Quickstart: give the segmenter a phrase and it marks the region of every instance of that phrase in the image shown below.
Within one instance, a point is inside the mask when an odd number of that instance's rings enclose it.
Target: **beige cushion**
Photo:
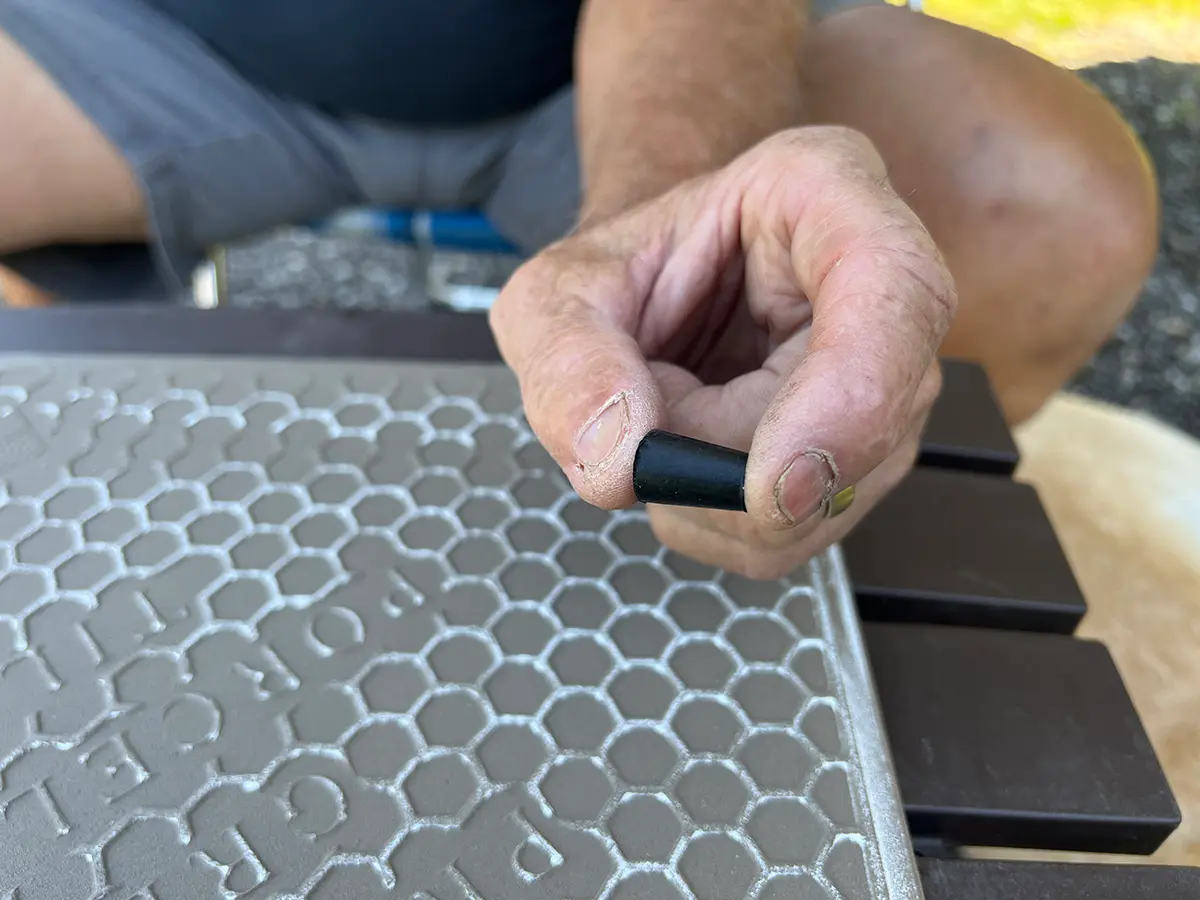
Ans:
[[[1111,649],[1183,809],[1184,824],[1157,856],[1163,862],[1200,864],[1200,442],[1143,415],[1065,394],[1054,399],[1040,415],[1018,430],[1017,441],[1024,459],[1016,477],[1037,487],[1091,607],[1079,633],[1102,640]]]

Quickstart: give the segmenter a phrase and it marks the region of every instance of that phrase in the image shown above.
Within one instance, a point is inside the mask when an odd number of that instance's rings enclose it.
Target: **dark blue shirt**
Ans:
[[[334,114],[358,114],[395,122],[430,125],[479,122],[524,111],[571,81],[574,36],[582,0],[148,0],[154,6],[190,30],[251,81],[268,90],[316,105]]]

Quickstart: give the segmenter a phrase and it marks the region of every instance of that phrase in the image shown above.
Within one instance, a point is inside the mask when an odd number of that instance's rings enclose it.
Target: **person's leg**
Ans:
[[[497,229],[524,252],[531,254],[560,238],[574,227],[581,199],[581,176],[575,134],[575,109],[573,88],[568,87],[555,94],[531,113],[512,134],[512,145],[505,158],[501,177],[486,203],[485,210]]]
[[[34,285],[14,272],[0,265],[0,305],[16,308],[35,308],[53,305],[54,297],[49,292]]]
[[[895,187],[923,219],[941,247],[958,282],[960,313],[944,348],[944,355],[975,360],[987,366],[1008,417],[1015,422],[1030,416],[1089,359],[1128,311],[1153,263],[1157,247],[1158,201],[1152,171],[1133,134],[1105,100],[1073,75],[1004,42],[875,0],[812,0],[816,23],[805,51],[811,123],[839,123],[867,133],[885,157]],[[518,132],[487,212],[505,235],[531,253],[571,228],[579,201],[579,169],[573,141],[573,94],[565,90],[533,113]]]
[[[137,0],[0,0],[0,207],[0,287],[14,304],[32,305],[51,296],[66,300],[162,300],[186,292],[192,270],[209,247],[357,202],[361,194],[306,112],[255,89],[211,54],[199,41]]]
[[[1093,355],[1129,310],[1153,264],[1158,246],[1158,198],[1150,163],[1119,114],[1099,95],[1072,74],[1000,40],[905,10],[871,5],[838,12],[814,27],[805,52],[812,122],[835,123],[858,129],[872,139],[887,163],[894,186],[925,222],[945,255],[959,287],[961,308],[942,353],[980,362],[988,369],[1010,421],[1027,419]]]
[[[7,87],[0,95],[0,211],[0,254],[29,249],[50,240],[100,240],[144,237],[146,220],[135,177],[123,157],[51,79],[7,34],[0,30],[0,83]],[[50,296],[11,271],[0,267],[0,294],[10,306],[45,306]]]
[[[0,92],[0,122],[4,123],[0,143],[0,210],[23,210],[22,215],[0,215],[0,253],[28,249],[54,239],[67,241],[139,239],[145,236],[146,221],[135,178],[126,161],[54,82],[10,37],[0,30]]]

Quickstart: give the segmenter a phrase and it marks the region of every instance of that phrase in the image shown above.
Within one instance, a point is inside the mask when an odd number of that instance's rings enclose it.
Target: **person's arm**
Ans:
[[[583,9],[576,49],[577,124],[584,190],[581,223],[607,217],[653,197],[694,176],[719,168],[770,134],[799,124],[803,115],[800,70],[801,43],[807,21],[807,0],[587,0]]]

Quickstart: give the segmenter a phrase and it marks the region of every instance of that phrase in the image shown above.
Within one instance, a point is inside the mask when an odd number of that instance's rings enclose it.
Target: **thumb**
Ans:
[[[561,467],[582,499],[602,508],[613,509],[634,504],[632,477],[634,453],[644,434],[661,424],[664,406],[658,387],[633,333],[646,295],[620,256],[575,253],[566,248],[553,248],[523,266],[509,281],[491,308],[489,319],[502,356],[518,380],[526,416],[536,436]]]

